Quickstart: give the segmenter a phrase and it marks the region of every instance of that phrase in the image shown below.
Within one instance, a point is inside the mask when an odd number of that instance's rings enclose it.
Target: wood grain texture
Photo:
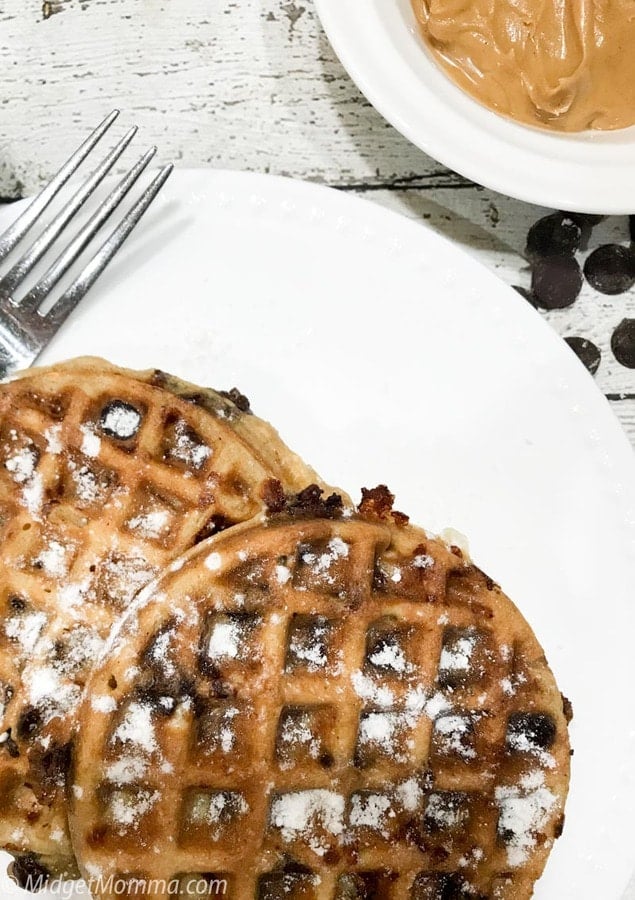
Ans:
[[[0,197],[13,198],[34,192],[65,159],[73,143],[116,105],[125,110],[120,131],[134,121],[141,127],[142,141],[159,145],[159,162],[174,160],[181,166],[207,166],[272,172],[322,182],[362,195],[432,226],[479,258],[509,283],[528,286],[530,275],[523,253],[528,228],[546,212],[471,184],[424,155],[389,126],[360,94],[337,60],[321,28],[311,0],[135,0],[0,0]],[[635,292],[609,299],[585,286],[581,298],[569,309],[541,314],[563,335],[589,337],[603,352],[597,384],[609,396],[635,395],[635,372],[617,364],[609,347],[613,328],[625,317],[635,318]],[[627,241],[627,220],[612,217],[595,229],[592,246],[614,240]],[[634,400],[613,400],[613,405],[635,444]]]

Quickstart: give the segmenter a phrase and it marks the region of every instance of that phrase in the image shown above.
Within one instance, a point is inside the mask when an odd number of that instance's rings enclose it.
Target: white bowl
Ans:
[[[635,127],[609,132],[557,133],[521,125],[486,109],[457,87],[437,65],[419,33],[409,0],[315,0],[322,23],[334,48],[351,77],[377,110],[400,132],[421,149],[450,168],[483,185],[522,200],[549,207],[586,213],[621,214],[635,212]]]

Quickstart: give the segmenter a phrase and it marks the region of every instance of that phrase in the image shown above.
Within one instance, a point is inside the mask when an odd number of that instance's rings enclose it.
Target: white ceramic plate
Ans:
[[[357,0],[315,0],[319,14],[333,47],[352,78],[374,106],[400,132],[429,155],[472,180],[516,198],[549,207],[589,213],[626,214],[635,211],[635,127],[614,132],[587,132],[571,136],[527,127],[490,112],[457,87],[434,62],[418,32],[409,0],[367,0],[363,5]]]
[[[540,899],[619,900],[635,862],[632,821],[635,798],[635,738],[632,686],[635,682],[633,585],[635,581],[635,466],[630,448],[607,404],[575,356],[524,300],[481,266],[432,231],[370,203],[312,185],[252,174],[177,171],[131,242],[44,355],[45,363],[90,352],[131,367],[159,366],[201,383],[244,389],[258,413],[274,422],[290,445],[302,453],[327,479],[352,491],[385,481],[397,494],[397,506],[434,531],[450,525],[469,536],[474,559],[503,584],[536,629],[563,690],[574,702],[572,787],[566,826],[535,896]],[[0,896],[24,896],[0,879]]]

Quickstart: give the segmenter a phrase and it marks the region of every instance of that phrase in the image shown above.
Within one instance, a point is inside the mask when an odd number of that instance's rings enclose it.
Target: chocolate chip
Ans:
[[[544,309],[558,309],[567,307],[574,303],[581,291],[583,280],[581,269],[577,261],[572,257],[545,257],[534,264],[532,272],[532,291],[538,306]]]
[[[27,853],[27,854],[16,856],[9,873],[12,879],[22,888],[32,892],[36,892],[43,889],[50,878],[51,874],[47,868],[42,864],[34,853]]]
[[[221,514],[216,514],[211,516],[202,528],[196,533],[194,540],[194,544],[200,543],[213,535],[232,527],[236,522],[229,518]]]
[[[228,391],[221,391],[220,394],[231,401],[241,412],[247,413],[251,413],[250,400],[237,388],[235,387]]]
[[[19,739],[27,739],[34,735],[40,729],[42,722],[42,717],[40,711],[34,707],[28,707],[21,715],[18,721],[17,728],[17,735]]]
[[[627,368],[635,369],[635,319],[623,319],[613,333],[611,340],[611,347],[617,361]]]
[[[299,867],[302,871],[276,871],[264,874],[259,877],[256,898],[260,900],[287,900],[291,898],[312,897],[311,889],[315,876],[305,867]]]
[[[607,244],[598,248],[590,254],[585,263],[584,273],[590,285],[602,293],[608,295],[614,295],[626,292],[635,284],[635,255],[631,249],[618,244]]]
[[[100,414],[99,425],[105,435],[122,440],[128,440],[136,435],[141,424],[142,414],[131,404],[121,400],[113,400],[105,405]]]
[[[531,259],[549,256],[571,256],[579,249],[582,235],[582,230],[579,223],[566,213],[557,212],[541,219],[530,228],[527,239],[526,252],[527,257]]]
[[[37,794],[40,800],[44,802],[55,794],[57,790],[65,785],[67,776],[71,765],[71,745],[69,743],[62,745],[57,745],[43,752],[38,746],[30,752],[29,757],[31,771],[34,775],[38,788]]]
[[[509,717],[506,738],[508,747],[512,750],[519,751],[540,749],[545,751],[553,745],[556,735],[556,726],[551,716],[547,714],[535,713],[514,713]]]
[[[601,215],[574,213],[565,213],[581,228],[580,250],[587,250],[592,232],[593,228],[607,217]]]
[[[576,336],[565,338],[565,341],[578,357],[591,374],[595,374],[599,367],[601,360],[601,352],[597,346],[588,339]]]
[[[513,289],[518,293],[526,300],[535,308],[537,307],[537,303],[536,299],[531,290],[519,285],[512,285]]]
[[[384,870],[349,873],[345,873],[339,876],[335,893],[335,900],[382,900],[390,895],[390,886],[398,876],[394,873]]]
[[[413,884],[410,896],[412,900],[469,900],[478,900],[471,889],[462,876],[457,873],[424,873],[418,875]]]
[[[25,600],[18,596],[14,595],[9,598],[9,605],[12,610],[16,612],[21,612],[25,611],[27,605]]]

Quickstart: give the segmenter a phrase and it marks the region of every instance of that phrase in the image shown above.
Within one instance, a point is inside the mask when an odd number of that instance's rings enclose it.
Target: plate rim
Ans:
[[[602,434],[608,452],[618,464],[620,476],[623,471],[635,475],[635,457],[627,437],[605,398],[591,377],[555,330],[519,295],[489,268],[450,239],[426,223],[413,220],[401,213],[385,208],[367,197],[352,196],[327,186],[285,177],[228,170],[182,169],[175,173],[182,181],[180,187],[185,199],[197,205],[205,196],[197,196],[196,187],[203,178],[206,186],[200,191],[223,190],[223,184],[229,184],[227,192],[230,201],[232,185],[237,184],[236,193],[247,202],[247,187],[256,196],[259,186],[271,194],[276,203],[284,207],[282,202],[294,202],[294,194],[318,198],[328,198],[325,203],[333,203],[333,208],[340,212],[351,206],[364,209],[368,214],[363,219],[376,219],[393,224],[395,233],[403,229],[409,240],[425,233],[431,242],[445,248],[443,258],[445,262],[445,252],[460,257],[468,268],[481,273],[481,280],[485,279],[505,295],[507,304],[514,307],[513,317],[519,315],[539,329],[543,341],[548,341],[557,350],[558,358],[566,367],[575,391],[589,404],[595,422],[601,416]],[[274,186],[276,182],[283,185],[283,198]],[[17,215],[22,205],[10,205]],[[423,252],[432,245],[424,241],[422,247]]]

